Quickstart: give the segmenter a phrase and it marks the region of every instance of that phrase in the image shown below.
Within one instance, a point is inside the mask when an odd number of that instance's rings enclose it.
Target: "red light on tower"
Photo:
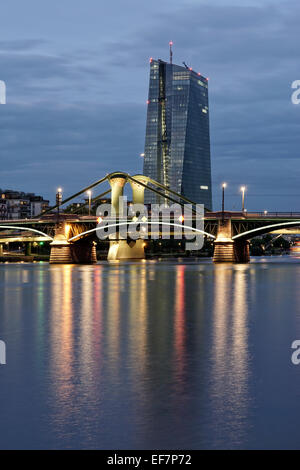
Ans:
[[[169,40],[170,55],[170,64],[172,64],[173,60],[173,51],[172,49],[173,43],[172,39],[170,42]]]
[[[201,73],[199,71],[197,75],[200,76],[201,76]]]
[[[149,60],[149,61],[151,64],[153,60],[152,56]]]
[[[209,81],[209,77],[208,78],[207,76],[206,81]]]
[[[145,103],[149,104],[150,102],[150,100],[146,100],[148,101]]]

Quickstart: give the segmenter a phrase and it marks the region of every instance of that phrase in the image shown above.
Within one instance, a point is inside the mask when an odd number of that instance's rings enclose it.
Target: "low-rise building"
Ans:
[[[49,200],[44,200],[42,196],[38,196],[33,193],[27,193],[11,190],[0,190],[0,220],[22,219],[31,218],[37,216],[49,207]]]

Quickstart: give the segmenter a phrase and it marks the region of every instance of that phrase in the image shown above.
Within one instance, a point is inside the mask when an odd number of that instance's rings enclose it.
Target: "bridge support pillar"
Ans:
[[[60,223],[56,226],[54,239],[52,243],[50,243],[51,248],[50,255],[50,264],[74,264],[72,253],[72,245],[68,241],[67,237],[68,233],[67,227],[64,223]]]
[[[220,220],[218,226],[218,230],[217,237],[214,243],[215,246],[214,251],[213,261],[216,263],[221,262],[228,262],[235,263],[234,245],[234,241],[232,240],[232,236],[231,219],[226,219],[224,220]]]
[[[27,242],[25,245],[25,256],[31,256],[31,252],[32,244],[31,242]]]
[[[59,235],[55,235],[54,240],[50,245],[51,246],[50,257],[50,264],[72,264],[74,263],[72,255],[71,244],[67,240],[65,236],[61,234],[57,234]]]
[[[3,256],[3,244],[0,244],[0,256]]]
[[[221,241],[216,240],[215,243],[213,261],[215,263],[223,262],[227,262],[234,263],[235,261],[234,244],[233,240]]]
[[[72,258],[74,263],[79,264],[96,264],[97,262],[96,246],[94,243],[86,242],[79,242],[72,245],[71,246],[71,252]]]
[[[232,239],[232,234],[231,219],[227,219],[219,221],[218,232],[217,237],[214,243],[215,247],[214,251],[213,262],[218,263],[224,262],[237,263],[246,263],[250,261],[249,248],[249,242],[245,240],[236,240],[236,241]]]
[[[249,245],[250,245],[249,241],[245,240],[235,240],[234,243],[235,258],[235,262],[240,263],[246,263],[250,262],[250,250]]]
[[[63,223],[59,223],[55,230],[55,234],[53,242],[50,244],[51,248],[50,257],[50,264],[90,264],[97,263],[96,244],[91,242],[85,241],[74,243],[70,243],[68,239],[70,227],[68,224]]]
[[[133,241],[121,240],[111,241],[107,260],[114,260],[137,259],[144,259],[145,257],[144,244],[144,240],[138,239],[140,240]]]

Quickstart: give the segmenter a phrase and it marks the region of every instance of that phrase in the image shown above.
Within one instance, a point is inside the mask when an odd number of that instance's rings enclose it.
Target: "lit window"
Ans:
[[[209,189],[208,186],[202,186],[201,184],[200,189],[204,190],[208,190]]]

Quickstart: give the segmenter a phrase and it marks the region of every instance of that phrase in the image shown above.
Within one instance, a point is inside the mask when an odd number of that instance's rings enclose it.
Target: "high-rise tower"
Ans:
[[[197,203],[203,203],[207,209],[212,209],[211,175],[208,98],[208,79],[184,65],[184,67],[158,60],[150,59],[150,76],[144,162],[144,175],[148,176]],[[146,203],[162,202],[157,196],[149,191],[146,191],[145,198]],[[170,47],[170,61],[172,63],[172,51]]]

